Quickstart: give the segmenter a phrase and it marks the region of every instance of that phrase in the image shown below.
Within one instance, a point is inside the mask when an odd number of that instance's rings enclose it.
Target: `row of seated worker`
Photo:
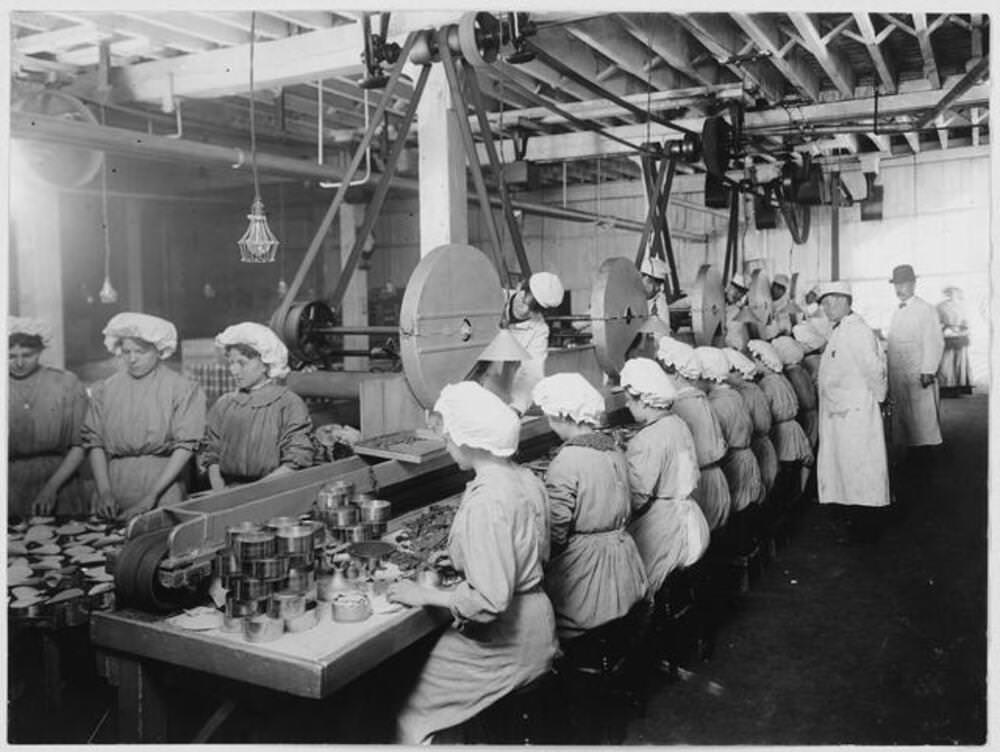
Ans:
[[[492,392],[472,381],[446,386],[434,408],[435,423],[458,467],[474,470],[451,528],[448,554],[465,579],[452,593],[440,593],[406,580],[390,585],[388,598],[406,604],[449,608],[453,625],[439,638],[399,716],[399,741],[416,744],[435,738],[455,740],[454,729],[480,719],[502,700],[535,685],[555,665],[563,678],[582,662],[599,673],[616,664],[640,630],[633,629],[643,613],[651,621],[645,634],[663,634],[653,602],[674,573],[694,568],[751,511],[799,497],[814,458],[815,386],[801,365],[807,350],[795,340],[751,343],[746,355],[730,348],[693,348],[671,337],[656,340],[656,358],[634,357],[626,362],[619,377],[635,427],[623,448],[612,431],[600,430],[606,421],[604,397],[578,373],[559,373],[539,379],[530,395],[562,443],[540,477],[513,462],[520,426],[517,413]],[[781,355],[791,370],[799,369],[811,397],[800,402]],[[759,525],[748,525],[748,541],[760,534]]]

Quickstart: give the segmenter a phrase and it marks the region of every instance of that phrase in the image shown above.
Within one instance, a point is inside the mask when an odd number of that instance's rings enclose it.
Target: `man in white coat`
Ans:
[[[936,376],[944,349],[944,340],[937,311],[932,305],[915,295],[916,278],[912,265],[901,265],[894,268],[890,282],[894,285],[899,304],[892,317],[888,334],[888,359],[889,391],[893,405],[893,442],[898,448],[939,446],[942,442],[939,422],[939,397]],[[912,459],[924,462],[926,451],[913,452]]]
[[[820,364],[818,377],[819,409],[818,495],[820,504],[844,505],[848,531],[854,541],[873,542],[878,539],[884,524],[883,510],[890,504],[890,494],[887,455],[879,403],[885,398],[887,387],[886,363],[879,344],[872,330],[862,318],[851,310],[852,294],[849,282],[838,281],[821,284],[818,298],[833,328]]]

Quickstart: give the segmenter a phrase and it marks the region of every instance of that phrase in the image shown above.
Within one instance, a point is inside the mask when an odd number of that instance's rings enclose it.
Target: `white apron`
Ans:
[[[834,328],[822,358],[819,373],[819,423],[818,494],[820,503],[835,503],[877,507],[889,505],[890,499],[887,456],[879,404],[886,394],[886,373],[883,355],[872,331],[859,315],[851,313]]]
[[[936,382],[927,387],[921,387],[920,373],[937,374],[944,349],[944,341],[937,312],[930,304],[915,296],[894,312],[888,335],[889,390],[893,401],[893,442],[900,446],[936,445],[942,442],[939,424],[939,396]]]

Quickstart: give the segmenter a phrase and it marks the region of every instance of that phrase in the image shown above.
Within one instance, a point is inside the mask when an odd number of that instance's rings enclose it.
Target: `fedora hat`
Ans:
[[[907,264],[894,267],[890,281],[893,284],[905,282],[911,282],[917,280],[912,266]]]

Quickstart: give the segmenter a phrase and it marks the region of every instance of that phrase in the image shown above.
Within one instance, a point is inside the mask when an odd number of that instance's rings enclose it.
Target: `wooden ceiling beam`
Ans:
[[[191,11],[189,15],[212,20],[219,24],[223,24],[249,34],[251,26],[251,12],[223,12]],[[288,23],[263,12],[258,12],[253,22],[257,33],[260,38],[276,39],[289,36],[292,30]]]
[[[330,28],[341,23],[343,18],[332,13],[321,11],[288,11],[278,8],[272,8],[258,13],[258,15],[264,14],[305,29],[318,30]]]
[[[138,19],[170,32],[203,40],[218,46],[231,46],[248,44],[250,40],[249,30],[242,31],[220,22],[209,13],[200,18],[186,12],[172,12],[135,14],[123,12],[122,16]]]
[[[568,35],[564,29],[560,27],[540,31],[534,39],[534,43],[550,55],[583,75],[595,78],[608,68],[607,58],[600,55],[591,46]],[[618,75],[601,81],[602,86],[618,96],[623,96],[634,92],[628,90],[625,76]],[[587,100],[594,98],[594,94],[584,87],[580,87],[587,93],[580,98]],[[641,61],[637,67],[641,70]],[[612,66],[617,63],[612,59]]]
[[[829,37],[822,34],[811,16],[805,13],[789,13],[789,18],[802,38],[806,48],[820,64],[824,71],[844,98],[851,98],[854,94],[855,78],[853,70],[847,60],[835,50],[828,46]]]
[[[741,80],[745,78],[751,85],[759,90],[761,96],[773,105],[784,97],[784,79],[774,68],[764,61],[759,60],[735,61],[742,55],[745,42],[736,28],[718,14],[673,15],[674,20],[685,29],[711,54]]]
[[[112,36],[109,32],[97,29],[92,23],[82,23],[48,31],[25,35],[12,40],[13,50],[18,53],[29,55],[40,53],[54,53],[84,44],[91,44],[96,45],[101,41]]]
[[[108,47],[112,62],[121,65],[127,65],[139,57],[169,57],[173,52],[164,47],[152,45],[147,39],[139,37],[124,37],[110,43]],[[57,54],[58,61],[81,67],[94,66],[100,63],[100,50],[97,45],[82,47]]]
[[[934,122],[941,149],[947,150],[949,142],[949,126],[953,119],[942,114],[936,117]]]
[[[818,101],[820,85],[817,75],[804,62],[793,55],[793,50],[781,41],[781,33],[774,21],[764,16],[744,13],[731,13],[732,18],[761,51],[770,54],[769,61],[803,96],[812,101]]]
[[[611,23],[606,19],[595,19],[566,27],[566,31],[573,37],[596,51],[631,76],[635,78],[642,87],[660,90],[677,88],[688,84],[675,71],[663,67],[650,69],[648,65],[654,53],[636,40],[633,35],[617,24]]]
[[[187,53],[197,53],[209,51],[219,46],[200,37],[173,30],[169,30],[148,20],[142,15],[123,12],[119,13],[68,13],[58,12],[61,17],[79,22],[91,22],[97,28],[110,33],[144,38],[154,47],[161,47]]]
[[[881,153],[891,153],[891,136],[884,134],[877,134],[873,132],[865,133],[866,138],[875,146],[877,151]]]
[[[923,61],[923,69],[924,77],[929,80],[933,88],[937,89],[941,88],[941,79],[934,54],[930,36],[933,30],[928,25],[926,13],[913,13],[914,31],[918,41]]]
[[[858,41],[865,46],[875,68],[882,86],[883,93],[894,94],[897,90],[896,80],[897,76],[895,65],[889,60],[888,51],[882,52],[870,15],[866,12],[857,12],[853,14],[859,33]]]
[[[500,64],[499,69],[503,71],[503,75],[510,75],[513,70],[528,76],[538,82],[547,86],[555,92],[560,92],[577,100],[587,100],[592,98],[593,94],[584,87],[562,76],[536,59],[516,66],[504,63]],[[528,87],[536,91],[537,83]]]
[[[646,13],[640,14],[620,14],[615,16],[636,40],[650,49],[670,66],[698,84],[709,86],[721,83],[721,68],[714,59],[697,65],[693,62],[700,52],[691,36],[680,26],[670,22],[661,14]]]
[[[63,20],[49,13],[22,11],[14,11],[10,13],[10,22],[11,26],[30,29],[40,32],[54,31],[62,27]],[[77,21],[72,21],[72,23],[80,23]]]

